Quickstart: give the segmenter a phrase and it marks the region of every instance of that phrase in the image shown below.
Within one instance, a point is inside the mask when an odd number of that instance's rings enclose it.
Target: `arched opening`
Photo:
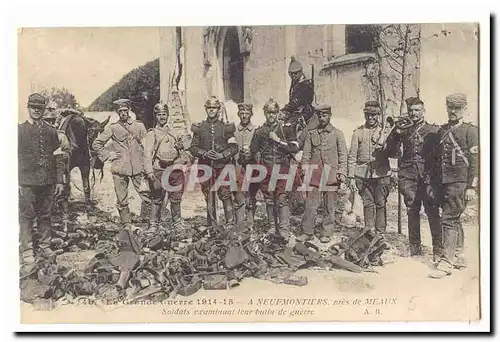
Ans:
[[[240,103],[244,102],[244,57],[240,51],[240,45],[237,27],[232,26],[227,28],[223,45],[223,79],[225,99]]]

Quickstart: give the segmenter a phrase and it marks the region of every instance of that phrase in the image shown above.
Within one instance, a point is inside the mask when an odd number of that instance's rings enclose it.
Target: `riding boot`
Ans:
[[[179,202],[171,202],[170,208],[171,206],[172,220],[172,227],[177,230],[183,228],[182,226],[181,207],[181,203]]]
[[[455,261],[455,253],[456,251],[458,232],[452,229],[445,229],[443,232],[444,250],[443,257],[441,258],[436,266],[436,270],[432,271],[430,275],[431,278],[439,279],[452,274],[453,269]]]
[[[289,210],[288,205],[282,205],[278,208],[279,222],[279,233],[284,239],[288,241],[290,237],[290,223],[289,218],[290,214]]]
[[[152,203],[144,201],[142,201],[141,204],[141,208],[140,213],[139,222],[148,222],[148,218],[150,217],[152,208]]]
[[[272,204],[266,203],[266,209],[268,220],[268,224],[269,230],[268,228],[268,233],[275,233],[276,229],[275,222],[275,217],[274,204]]]
[[[250,205],[245,209],[246,215],[246,220],[251,230],[252,228],[253,230],[255,212],[256,210],[255,205],[251,206]]]
[[[245,218],[246,207],[244,203],[236,203],[234,207],[235,214],[236,218],[236,223],[237,225],[241,225],[244,224]]]

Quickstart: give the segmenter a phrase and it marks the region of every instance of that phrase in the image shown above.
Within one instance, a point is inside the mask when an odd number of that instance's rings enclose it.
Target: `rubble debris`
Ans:
[[[328,270],[341,269],[358,273],[372,270],[371,267],[382,265],[381,256],[387,246],[383,237],[367,229],[354,229],[339,242],[325,249],[310,242],[298,242],[292,247],[278,234],[268,234],[256,227],[233,234],[224,230],[217,231],[204,225],[200,218],[187,219],[183,229],[168,228],[152,234],[146,230],[117,230],[103,225],[73,232],[53,231],[52,245],[66,253],[72,251],[96,252],[84,267],[70,266],[67,261],[62,266],[54,260],[42,260],[21,279],[22,300],[29,303],[49,303],[49,300],[61,302],[73,302],[84,296],[92,296],[93,301],[116,302],[125,299],[130,303],[144,299],[158,301],[177,296],[189,296],[201,290],[228,290],[238,286],[247,276],[295,286],[304,286],[308,284],[307,277],[294,275],[297,270],[305,268],[318,268]]]

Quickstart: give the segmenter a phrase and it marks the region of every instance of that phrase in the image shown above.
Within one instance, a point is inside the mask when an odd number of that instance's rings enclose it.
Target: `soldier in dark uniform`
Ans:
[[[34,220],[37,219],[37,228],[39,236],[37,254],[43,257],[55,256],[50,249],[51,213],[54,195],[59,196],[64,191],[63,178],[65,166],[61,154],[53,154],[59,149],[60,145],[56,129],[42,120],[47,102],[45,97],[38,93],[34,93],[28,97],[28,108],[29,116],[28,120],[18,126],[18,151],[19,203],[20,238],[20,250],[22,263],[27,267],[33,267],[34,263],[33,228]]]
[[[348,157],[348,171],[349,185],[352,191],[358,191],[363,201],[365,227],[374,228],[380,232],[386,232],[386,206],[389,190],[391,170],[389,160],[390,150],[382,150],[378,148],[377,142],[382,130],[382,126],[380,120],[381,109],[378,101],[369,101],[365,103],[364,113],[365,115],[365,124],[354,130],[351,141]]]
[[[303,125],[310,120],[314,113],[312,105],[314,97],[314,89],[311,81],[305,77],[301,63],[292,56],[288,71],[291,80],[291,84],[289,94],[289,102],[281,108],[281,115],[284,116],[283,120],[292,123],[292,125],[296,124],[299,120],[303,119]]]
[[[409,255],[422,255],[421,242],[420,219],[420,211],[423,204],[429,222],[432,238],[434,259],[438,259],[442,252],[442,229],[439,214],[439,205],[428,196],[427,187],[430,183],[429,172],[434,162],[431,152],[437,144],[437,132],[440,126],[427,123],[424,119],[425,110],[423,101],[415,97],[411,97],[406,100],[409,117],[415,125],[405,130],[395,129],[388,140],[388,144],[393,144],[392,150],[400,152],[401,143],[403,147],[402,155],[399,159],[398,171],[399,185],[400,190],[403,195],[408,215]]]
[[[345,184],[347,171],[347,151],[346,142],[342,131],[334,127],[330,122],[332,113],[330,106],[323,106],[315,109],[319,119],[319,124],[317,128],[308,131],[308,137],[305,144],[302,160],[303,165],[317,166],[319,169],[313,171],[310,179],[311,191],[308,190],[305,215],[302,222],[303,234],[296,239],[299,241],[307,241],[313,239],[314,227],[317,210],[322,199],[326,204],[325,213],[323,219],[320,241],[324,243],[328,242],[335,230],[335,204],[337,200],[337,192],[341,184]],[[331,189],[324,189],[325,185],[331,187]]]
[[[265,179],[260,184],[260,189],[263,193],[266,204],[267,216],[272,227],[276,215],[278,215],[280,226],[273,228],[287,240],[290,238],[290,227],[288,203],[287,195],[285,190],[287,183],[287,179],[278,179],[274,189],[269,188],[273,169],[275,165],[279,166],[279,174],[287,174],[289,171],[291,154],[297,153],[299,149],[294,130],[283,126],[277,119],[279,111],[279,105],[271,98],[264,106],[263,110],[266,117],[266,122],[256,130],[251,143],[251,152],[257,163],[265,166],[267,171]],[[275,205],[277,211],[275,214]]]
[[[443,230],[443,238],[444,252],[434,271],[429,276],[433,278],[441,278],[451,274],[454,268],[462,268],[466,266],[463,253],[464,243],[464,232],[460,219],[467,203],[475,199],[478,185],[478,165],[479,153],[478,128],[470,123],[464,123],[462,119],[467,108],[467,97],[459,92],[446,97],[446,103],[449,121],[438,130],[439,143],[435,151],[438,162],[435,172],[438,176],[440,188],[438,192],[442,210],[441,222]]]
[[[206,101],[205,108],[207,115],[207,119],[198,124],[192,124],[193,139],[190,150],[193,156],[198,159],[198,164],[212,167],[212,178],[200,184],[207,203],[207,223],[209,226],[216,223],[216,217],[213,217],[215,203],[212,200],[211,188],[227,164],[234,164],[233,158],[238,151],[238,145],[234,139],[235,125],[232,123],[225,123],[219,119],[221,108],[221,102],[214,95]],[[218,195],[223,204],[226,222],[229,231],[234,224],[234,208],[233,210],[231,187],[224,185],[218,188]]]

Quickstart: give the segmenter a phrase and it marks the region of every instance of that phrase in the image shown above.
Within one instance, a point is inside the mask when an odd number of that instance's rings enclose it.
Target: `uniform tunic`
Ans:
[[[322,226],[322,235],[326,237],[330,237],[335,229],[335,203],[337,199],[337,195],[336,191],[322,191],[318,186],[338,184],[338,175],[342,175],[346,176],[347,170],[347,148],[343,132],[329,124],[324,128],[315,127],[315,129],[309,130],[305,144],[302,160],[302,165],[310,165],[319,166],[318,170],[312,173],[311,183],[313,189],[307,193],[306,210],[302,222],[303,232],[310,235],[314,234],[314,226],[318,208],[320,204],[321,197],[325,197],[326,201],[326,212],[323,219]]]
[[[394,144],[393,151],[398,151],[402,143],[402,155],[396,155],[399,157],[398,168],[399,185],[400,191],[403,195],[408,215],[408,222],[409,242],[411,246],[420,248],[421,243],[420,218],[420,211],[423,203],[430,226],[434,253],[439,254],[442,249],[442,229],[439,214],[439,206],[430,198],[427,188],[430,182],[430,174],[436,163],[432,153],[433,149],[437,146],[439,141],[437,134],[439,126],[427,123],[425,121],[413,127],[400,133],[393,134],[388,140],[388,144]]]
[[[375,228],[380,231],[385,231],[386,227],[386,203],[389,192],[390,178],[389,151],[381,151],[376,149],[376,142],[380,134],[382,127],[378,125],[374,127],[369,127],[362,125],[353,132],[348,158],[348,177],[356,179],[356,184],[361,197],[363,201],[365,226]]]

